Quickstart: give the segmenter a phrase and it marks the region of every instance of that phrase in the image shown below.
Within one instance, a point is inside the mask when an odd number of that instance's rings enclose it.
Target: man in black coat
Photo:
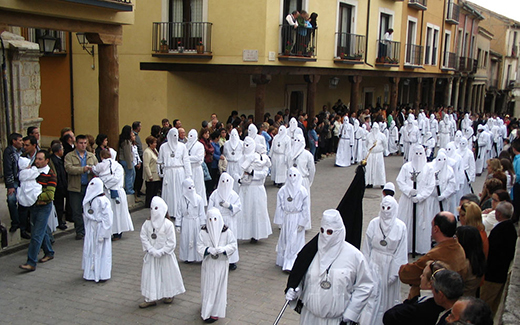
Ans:
[[[498,204],[495,210],[495,216],[498,222],[491,231],[488,238],[489,242],[489,253],[487,261],[487,267],[485,275],[485,280],[480,292],[480,298],[486,302],[491,308],[494,316],[500,302],[507,278],[510,264],[515,255],[515,251],[517,238],[517,233],[513,222],[510,220],[513,215],[513,207],[511,203],[504,201]]]
[[[4,150],[3,157],[3,168],[5,184],[7,191],[7,203],[11,219],[11,225],[9,232],[14,233],[19,227],[24,234],[26,225],[24,221],[21,222],[19,217],[17,200],[16,195],[17,188],[19,187],[18,172],[18,160],[23,152],[23,146],[22,135],[18,133],[13,133],[8,136],[9,146]]]
[[[68,193],[67,189],[68,185],[67,180],[67,174],[64,167],[64,163],[63,159],[64,151],[62,144],[56,142],[51,148],[52,154],[50,158],[50,166],[54,171],[57,176],[57,185],[54,200],[54,204],[58,218],[58,228],[62,230],[67,229],[66,223],[64,217],[64,207],[65,199]]]

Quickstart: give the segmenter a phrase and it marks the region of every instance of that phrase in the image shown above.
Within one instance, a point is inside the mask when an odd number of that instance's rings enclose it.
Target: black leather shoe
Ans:
[[[66,230],[68,228],[66,224],[60,224],[60,225],[56,227],[61,230]]]
[[[31,239],[31,236],[26,232],[28,231],[21,231],[20,236],[25,239]]]
[[[80,240],[84,239],[84,235],[82,234],[76,234],[75,240],[76,238],[76,240]]]
[[[229,270],[233,271],[237,269],[237,265],[234,263],[230,263],[229,266]]]
[[[17,232],[15,231],[20,227],[16,226],[11,226],[9,230],[10,234],[11,233]]]

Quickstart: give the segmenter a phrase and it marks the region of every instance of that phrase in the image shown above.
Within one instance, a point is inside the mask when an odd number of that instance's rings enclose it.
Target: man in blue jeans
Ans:
[[[3,157],[3,164],[5,184],[7,191],[7,204],[11,219],[11,226],[9,230],[12,234],[20,227],[22,238],[30,239],[30,237],[26,231],[26,227],[25,220],[20,220],[16,195],[17,188],[19,187],[18,172],[18,161],[23,152],[23,144],[22,135],[18,133],[11,133],[8,139],[10,145],[4,150]]]
[[[85,233],[83,219],[83,199],[85,195],[86,187],[93,176],[91,172],[92,166],[96,165],[98,162],[94,154],[86,151],[87,139],[85,135],[78,135],[76,138],[76,143],[75,150],[68,153],[65,157],[65,169],[68,175],[68,187],[70,203],[72,211],[76,235],[76,240],[80,240],[84,238]]]
[[[36,181],[42,185],[42,192],[38,197],[36,203],[29,208],[32,227],[32,235],[28,250],[28,256],[26,264],[18,266],[22,269],[30,272],[35,270],[37,262],[44,263],[54,258],[54,252],[50,240],[49,232],[47,232],[47,228],[48,219],[52,210],[52,206],[57,182],[57,178],[55,174],[48,165],[50,157],[49,153],[45,151],[39,151],[36,155],[34,163],[40,173]],[[41,247],[44,252],[45,256],[38,261],[38,255]]]

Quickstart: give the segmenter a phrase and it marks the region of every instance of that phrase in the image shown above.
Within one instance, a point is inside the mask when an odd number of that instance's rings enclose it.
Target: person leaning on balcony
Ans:
[[[290,46],[290,52],[293,52],[296,36],[296,30],[298,27],[298,22],[297,20],[300,15],[300,13],[296,10],[286,16],[286,21],[288,25],[293,27],[292,31],[288,29],[285,31],[283,31],[284,37],[284,44],[287,50],[288,50]]]
[[[383,37],[383,38],[380,43],[379,58],[384,58],[388,56],[390,56],[389,53],[389,47],[390,43],[393,39],[393,34],[394,30],[391,28],[386,31],[386,32]]]
[[[297,29],[298,25],[297,18],[299,17],[300,13],[296,10],[286,16],[286,19],[287,23],[295,29]]]

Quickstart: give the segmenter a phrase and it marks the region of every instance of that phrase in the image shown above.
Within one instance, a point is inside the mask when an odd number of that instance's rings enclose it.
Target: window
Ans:
[[[425,50],[425,64],[428,65],[430,64],[431,52],[431,46],[433,35],[433,28],[431,27],[427,27],[426,35]]]
[[[445,32],[444,47],[444,52],[443,65],[444,67],[448,67],[449,65],[450,56],[451,42],[451,33],[447,32]]]
[[[458,30],[457,45],[457,56],[461,57],[463,52],[462,51],[462,33],[463,33],[462,29],[460,29]]]
[[[484,55],[483,68],[486,68],[487,66],[489,52],[487,51],[485,51]]]
[[[284,17],[293,11],[297,10],[300,11],[303,9],[303,0],[284,0],[283,5],[283,13]]]
[[[439,37],[439,32],[440,28],[433,25],[427,24],[426,34],[425,49],[425,64],[430,65],[437,65]]]
[[[432,60],[431,58],[432,65],[437,65],[438,52],[439,34],[439,29],[434,29],[433,34],[432,53]]]
[[[380,15],[380,24],[379,39],[382,40],[384,35],[389,28],[391,28],[391,16],[390,14],[382,13]]]
[[[480,48],[478,48],[477,51],[477,62],[478,68],[481,68],[482,67],[482,63],[481,58],[482,60],[481,53],[482,52]]]
[[[338,20],[339,18],[338,31],[338,40],[337,56],[339,56],[343,53],[345,55],[349,58],[354,57],[358,54],[360,44],[357,44],[355,35],[353,35],[353,24],[354,6],[344,3],[340,2]]]
[[[412,63],[414,60],[414,55],[416,50],[415,46],[416,40],[416,32],[417,22],[413,20],[412,21],[409,16],[407,34],[406,55],[405,63]],[[419,62],[413,62],[416,63],[421,63]]]

